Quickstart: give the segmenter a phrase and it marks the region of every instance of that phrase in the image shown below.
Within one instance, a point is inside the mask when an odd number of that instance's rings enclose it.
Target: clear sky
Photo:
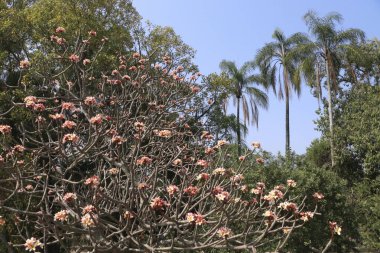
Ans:
[[[187,0],[134,0],[134,5],[145,20],[148,20],[157,25],[173,27],[185,42],[197,50],[195,62],[200,68],[202,73],[207,74],[214,72],[219,72],[219,62],[224,59],[235,61],[238,66],[247,61],[253,59],[258,49],[272,40],[271,35],[276,28],[280,28],[288,36],[296,32],[308,32],[302,17],[309,10],[313,10],[323,16],[330,12],[335,11],[343,15],[344,20],[341,28],[359,28],[365,31],[368,38],[380,37],[380,0],[260,0]],[[317,117],[315,112],[318,107],[317,101],[310,93],[310,89],[303,85],[302,95],[299,99],[295,94],[290,103],[290,143],[293,150],[300,154],[304,153],[312,140],[320,136],[319,132],[315,131],[315,126],[313,122]],[[261,110],[259,121],[259,129],[253,126],[249,126],[249,134],[246,138],[247,143],[258,139],[262,144],[263,148],[274,153],[279,151],[284,152],[285,144],[285,101],[278,101],[271,92],[270,96],[270,107],[267,111]]]

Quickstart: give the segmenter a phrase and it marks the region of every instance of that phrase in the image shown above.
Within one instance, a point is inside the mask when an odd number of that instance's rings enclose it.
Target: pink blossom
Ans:
[[[179,188],[175,185],[170,185],[166,187],[166,189],[170,196],[171,196],[178,192],[179,190]]]
[[[205,168],[208,167],[208,162],[205,160],[198,160],[196,163],[197,166],[201,166]]]
[[[70,193],[66,193],[63,197],[63,200],[66,202],[71,202],[77,199],[77,197],[75,193],[74,193],[68,192]]]
[[[32,251],[34,252],[36,251],[38,247],[43,248],[44,245],[38,240],[36,238],[32,237],[31,238],[26,240],[25,245],[24,243],[25,250],[32,252]]]
[[[119,145],[121,145],[124,141],[125,143],[125,139],[122,137],[118,135],[116,135],[112,137],[111,142],[116,144]]]
[[[146,156],[143,156],[135,162],[137,163],[135,164],[140,165],[147,165],[151,164],[153,160],[150,158]]]
[[[136,52],[132,54],[132,56],[135,60],[136,59],[140,58],[140,54],[137,52]]]
[[[69,56],[69,60],[74,63],[78,63],[80,59],[78,55],[74,54],[73,54]]]
[[[256,142],[252,142],[252,146],[257,149],[259,149],[261,146],[260,142],[254,141]]]
[[[9,134],[10,134],[12,130],[12,128],[8,125],[0,125],[0,133],[4,134],[2,135]]]
[[[91,36],[96,36],[97,35],[96,31],[92,30],[87,33]]]
[[[23,69],[28,69],[30,66],[30,62],[29,61],[25,59],[25,60],[20,61],[20,68]]]
[[[184,193],[189,194],[187,195],[193,196],[197,195],[199,191],[198,187],[194,186],[190,186],[184,189]]]
[[[217,232],[218,236],[222,238],[226,238],[232,235],[232,233],[231,229],[230,229],[226,227],[222,227],[218,229]]]
[[[91,63],[92,62],[88,59],[84,59],[83,61],[83,65],[85,65],[85,66]]]
[[[208,180],[210,176],[208,173],[201,173],[197,175],[196,180],[199,180],[197,181],[202,180]]]
[[[92,205],[87,205],[83,208],[82,213],[83,215],[88,213],[92,213],[96,212],[96,208]]]
[[[63,143],[70,142],[75,143],[79,141],[79,137],[75,134],[67,134],[65,135],[64,136],[62,142]]]
[[[50,113],[49,117],[54,120],[63,120],[64,119],[64,115],[62,114],[58,114],[58,113],[54,115],[51,115]]]
[[[134,214],[133,213],[129,211],[125,211],[123,216],[124,218],[124,219],[128,220],[134,218]]]
[[[96,98],[92,96],[89,96],[85,98],[84,103],[89,106],[94,105],[96,105],[97,101],[96,103]]]
[[[97,114],[97,115],[93,117],[90,119],[90,123],[93,124],[98,125],[102,123],[103,119],[103,115],[99,114]]]
[[[85,228],[94,227],[98,217],[96,214],[95,214],[88,213],[83,216],[82,215],[81,222],[81,223]]]
[[[164,200],[159,197],[157,197],[155,198],[151,201],[150,207],[155,210],[162,210],[166,207],[170,205]]]
[[[95,175],[85,180],[84,184],[89,186],[93,188],[97,188],[100,184],[100,180],[98,176]]]
[[[65,28],[61,27],[57,27],[55,31],[57,33],[62,33],[66,31]]]
[[[55,221],[59,221],[63,222],[68,220],[68,214],[69,214],[67,210],[62,210],[58,212],[54,215],[54,219]]]
[[[290,179],[287,180],[287,185],[290,187],[294,188],[297,184],[294,180]]]
[[[77,124],[75,122],[68,120],[67,120],[62,124],[62,128],[73,129],[75,127],[76,127]]]

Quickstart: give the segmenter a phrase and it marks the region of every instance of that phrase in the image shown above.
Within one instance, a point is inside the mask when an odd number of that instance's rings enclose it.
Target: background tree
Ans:
[[[338,56],[339,48],[346,43],[357,43],[364,39],[364,32],[358,29],[351,29],[340,31],[336,29],[336,24],[342,22],[342,16],[337,13],[331,13],[322,18],[317,16],[316,12],[310,11],[304,15],[304,19],[309,29],[314,38],[313,45],[314,43],[314,53],[316,62],[321,62],[320,57],[323,59],[325,77],[327,89],[327,96],[329,120],[330,139],[331,161],[333,167],[335,164],[334,150],[333,113],[333,95],[338,88],[339,80],[338,82],[338,77],[340,69],[340,60]],[[320,77],[318,81],[322,80]]]
[[[244,119],[244,125],[251,120],[251,124],[256,124],[258,127],[259,107],[267,109],[268,105],[268,98],[265,92],[256,87],[252,86],[252,84],[260,84],[260,78],[256,75],[250,73],[253,67],[252,62],[246,62],[239,70],[235,63],[231,61],[223,60],[220,64],[221,70],[228,74],[231,79],[231,85],[228,89],[230,95],[233,99],[233,102],[237,109],[236,114],[236,124],[238,127],[237,131],[238,149],[238,154],[241,155],[241,141],[240,118],[240,106],[242,106],[243,117]]]
[[[268,86],[272,86],[275,91],[277,91],[279,99],[283,99],[285,96],[285,125],[286,139],[285,152],[287,159],[290,152],[290,131],[289,102],[291,95],[293,89],[299,97],[301,90],[301,83],[299,63],[302,51],[300,46],[308,42],[308,38],[303,33],[295,33],[287,39],[281,30],[277,29],[272,36],[275,41],[267,44],[262,48],[258,52],[255,59],[256,64],[259,66],[261,73]]]

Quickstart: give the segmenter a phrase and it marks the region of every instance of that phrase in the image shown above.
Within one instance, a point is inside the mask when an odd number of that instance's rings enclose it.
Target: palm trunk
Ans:
[[[241,137],[240,120],[240,96],[238,96],[237,99],[237,131],[238,147],[238,156],[241,156]]]
[[[333,167],[335,164],[334,152],[333,131],[333,124],[332,105],[332,101],[331,86],[329,68],[328,59],[328,55],[326,54],[325,64],[327,79],[328,99],[328,107],[329,121],[330,139],[331,159],[331,163]]]
[[[290,129],[289,118],[290,120],[289,111],[289,90],[288,77],[288,73],[285,67],[283,69],[284,82],[285,88],[286,112],[285,118],[286,124],[286,137],[285,152],[286,160],[289,161],[290,151]]]

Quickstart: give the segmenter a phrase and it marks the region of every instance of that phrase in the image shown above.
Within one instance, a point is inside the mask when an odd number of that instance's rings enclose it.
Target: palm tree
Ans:
[[[365,36],[363,31],[356,29],[350,29],[341,31],[336,29],[336,24],[341,22],[343,18],[339,13],[331,13],[324,17],[318,17],[316,13],[312,11],[310,11],[305,14],[304,19],[310,32],[314,36],[313,49],[314,60],[323,63],[325,79],[326,80],[329,123],[330,138],[331,158],[332,166],[335,165],[333,136],[333,125],[332,102],[332,92],[338,90],[338,79],[340,68],[340,59],[337,54],[342,46],[348,43],[356,44],[360,41],[363,41]],[[310,75],[311,73],[306,72],[305,75]],[[323,79],[319,78],[318,83]]]
[[[259,66],[262,75],[267,84],[268,85],[272,86],[279,99],[285,98],[286,113],[285,117],[286,133],[286,138],[285,153],[287,158],[289,158],[290,148],[290,137],[289,114],[289,100],[293,89],[299,97],[301,90],[301,83],[299,63],[304,53],[305,48],[300,46],[307,45],[309,40],[306,35],[299,33],[294,34],[288,38],[286,38],[282,31],[276,28],[272,36],[275,41],[268,43],[262,48],[258,52],[255,59],[255,63]]]
[[[254,83],[259,84],[260,78],[256,75],[250,74],[250,72],[253,68],[252,62],[246,62],[239,70],[234,62],[230,61],[223,60],[220,64],[221,70],[227,73],[232,82],[230,87],[228,87],[229,94],[233,97],[233,102],[237,109],[236,117],[237,135],[238,147],[238,151],[239,157],[241,154],[241,138],[240,115],[240,107],[241,105],[243,110],[244,126],[248,122],[250,122],[258,127],[259,107],[267,109],[268,107],[268,97],[266,93],[258,88],[251,85]]]

